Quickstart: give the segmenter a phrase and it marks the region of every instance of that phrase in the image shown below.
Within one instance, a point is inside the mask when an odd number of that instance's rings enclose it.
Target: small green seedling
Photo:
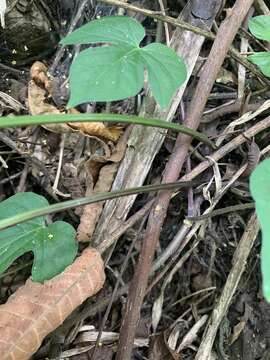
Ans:
[[[261,268],[263,280],[263,290],[264,296],[269,303],[270,301],[270,158],[261,162],[256,168],[251,175],[250,180],[250,190],[253,198],[254,198],[256,206],[256,212],[261,226],[262,232],[261,264]]]
[[[261,40],[270,41],[270,16],[263,15],[252,18],[249,22],[249,29],[252,34],[257,38]],[[248,59],[259,67],[263,74],[269,77],[270,77],[270,52],[258,52],[254,54],[249,56],[248,55]]]
[[[61,41],[62,45],[83,44],[96,44],[100,45],[83,50],[72,63],[70,71],[70,85],[71,95],[68,106],[72,107],[90,101],[108,101],[121,100],[136,95],[142,88],[144,84],[144,70],[147,69],[149,84],[155,98],[161,108],[167,108],[175,91],[186,80],[186,68],[183,62],[171,48],[159,43],[152,43],[144,47],[139,46],[145,35],[145,31],[142,25],[134,19],[126,16],[109,16],[92,21],[76,30]]]
[[[32,268],[32,280],[38,282],[43,282],[55,276],[64,270],[74,259],[77,253],[77,243],[75,239],[76,232],[70,224],[62,221],[57,221],[47,226],[45,222],[46,218],[42,216],[3,230],[0,233],[0,273],[4,272],[13,262],[17,258],[27,252],[34,252],[34,262]],[[48,201],[43,197],[34,193],[26,192],[14,195],[0,203],[0,220],[2,220],[27,211],[48,206]]]

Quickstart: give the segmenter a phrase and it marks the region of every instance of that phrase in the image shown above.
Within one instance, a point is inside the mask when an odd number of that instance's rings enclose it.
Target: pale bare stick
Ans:
[[[211,358],[211,353],[213,344],[219,327],[228,310],[229,306],[237,288],[242,275],[245,269],[248,257],[260,228],[256,215],[253,213],[242,236],[234,255],[232,263],[233,265],[226,282],[218,302],[213,311],[206,328],[198,351],[195,360],[206,360]]]

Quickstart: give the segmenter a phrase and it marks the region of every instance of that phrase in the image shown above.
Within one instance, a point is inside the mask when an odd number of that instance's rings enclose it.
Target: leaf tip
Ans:
[[[270,303],[270,286],[269,282],[264,282],[263,287],[263,292],[265,300],[269,303]]]

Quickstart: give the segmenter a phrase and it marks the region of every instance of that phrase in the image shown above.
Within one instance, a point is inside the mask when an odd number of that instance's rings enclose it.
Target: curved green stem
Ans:
[[[146,126],[151,126],[160,128],[169,129],[188,135],[214,148],[216,147],[208,137],[201,133],[185,126],[153,118],[146,118],[130,115],[108,114],[98,114],[94,113],[88,114],[84,113],[82,114],[65,114],[57,115],[53,114],[47,115],[42,115],[28,116],[30,115],[11,117],[4,117],[0,119],[0,128],[30,126],[46,124],[72,122],[111,122],[135,124]]]
[[[181,182],[177,182],[165,184],[153,185],[149,185],[123,190],[119,190],[108,192],[104,192],[81,198],[66,201],[37,209],[29,211],[24,212],[24,213],[7,218],[0,221],[0,230],[1,230],[36,217],[43,216],[72,208],[89,204],[121,197],[129,195],[137,194],[142,193],[147,193],[152,191],[165,190],[169,190],[182,188],[189,187],[194,184],[194,181],[183,181]]]

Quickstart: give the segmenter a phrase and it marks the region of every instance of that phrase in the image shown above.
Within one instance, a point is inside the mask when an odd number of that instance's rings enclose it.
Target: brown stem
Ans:
[[[205,37],[209,39],[214,40],[215,36],[213,33],[209,32],[198,27],[190,24],[184,21],[165,15],[162,14],[158,12],[139,7],[128,3],[124,3],[123,4],[121,0],[99,0],[99,1],[108,5],[121,6],[121,7],[137,13],[139,13],[152,18],[158,21],[164,22],[168,24],[172,25],[176,27],[179,27],[185,30],[191,31],[197,34]]]
[[[210,112],[204,115],[202,119],[201,120],[201,124],[206,124],[214,121],[229,114],[234,113],[240,112],[242,104],[242,102],[238,100],[235,101],[235,102],[231,104],[225,105]],[[246,112],[251,111],[255,111],[264,103],[262,102],[256,102],[258,103],[253,103],[247,104],[246,108]]]
[[[152,261],[165,217],[171,196],[171,191],[163,191],[158,197],[156,204],[150,214],[148,223],[139,259],[134,276],[131,284],[125,313],[121,328],[117,355],[115,360],[127,360],[131,359],[132,349],[136,330],[140,316],[140,310],[146,289]],[[190,104],[185,124],[193,129],[197,129],[207,100],[222,64],[233,40],[253,1],[254,0],[237,0],[230,13],[221,25],[202,73],[193,98]],[[163,179],[164,182],[173,181],[177,179],[185,159],[192,139],[184,134],[177,137],[173,152],[166,167]]]

